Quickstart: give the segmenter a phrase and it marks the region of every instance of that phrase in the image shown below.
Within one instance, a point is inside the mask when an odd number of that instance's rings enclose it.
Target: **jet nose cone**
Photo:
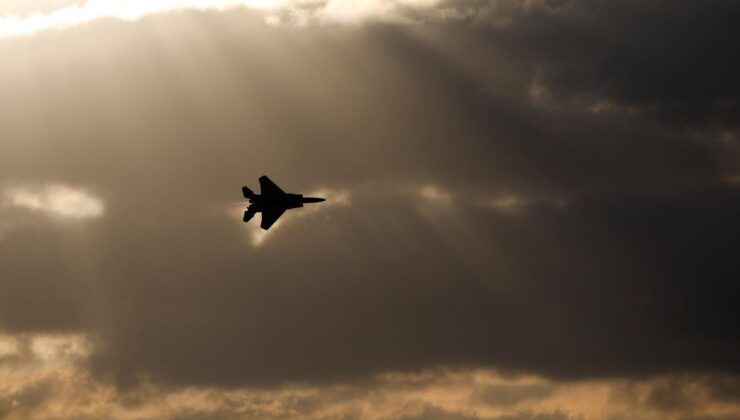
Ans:
[[[316,203],[325,201],[325,199],[324,198],[312,197],[305,197],[303,200],[304,203]]]

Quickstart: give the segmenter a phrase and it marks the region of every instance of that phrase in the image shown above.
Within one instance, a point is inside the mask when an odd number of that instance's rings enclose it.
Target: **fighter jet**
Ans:
[[[303,207],[303,203],[316,203],[325,201],[325,198],[305,197],[300,194],[296,194],[286,193],[266,176],[261,176],[259,179],[261,195],[254,194],[247,186],[242,187],[244,197],[249,200],[250,204],[244,214],[243,222],[249,222],[257,212],[262,212],[262,218],[260,227],[265,230],[269,229],[281,216],[286,210],[296,208]]]

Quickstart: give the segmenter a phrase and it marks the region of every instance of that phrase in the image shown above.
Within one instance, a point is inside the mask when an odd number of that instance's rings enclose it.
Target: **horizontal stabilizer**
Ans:
[[[253,198],[254,196],[254,194],[252,190],[245,186],[243,187],[242,188],[243,194],[245,198]]]
[[[245,223],[250,221],[254,216],[256,213],[254,206],[249,206],[246,211],[245,211],[243,216],[243,220]]]

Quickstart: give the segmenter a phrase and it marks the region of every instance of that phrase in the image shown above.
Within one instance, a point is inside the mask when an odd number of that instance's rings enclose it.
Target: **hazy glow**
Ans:
[[[332,206],[349,206],[351,203],[351,195],[348,190],[325,188],[321,188],[313,191],[305,195],[309,197],[321,197],[326,199],[327,201],[321,204]],[[314,211],[318,210],[318,206],[312,206]]]
[[[14,355],[19,353],[20,349],[17,341],[12,336],[0,335],[0,360],[5,357]]]
[[[729,144],[737,144],[740,140],[740,131],[722,130],[719,134],[719,140],[724,143]]]
[[[424,198],[430,201],[441,203],[448,203],[451,199],[451,195],[446,191],[437,186],[433,185],[426,185],[420,189],[419,194]]]
[[[273,224],[270,230],[265,230],[261,229],[259,225],[259,221],[256,221],[247,225],[251,242],[254,247],[259,247],[264,244],[268,237],[275,233],[279,228],[282,224],[282,219]]]
[[[515,213],[519,211],[522,207],[529,203],[528,201],[518,197],[514,196],[507,196],[499,198],[493,200],[488,203],[490,207],[499,210],[506,212]]]
[[[68,218],[96,218],[102,216],[104,211],[104,204],[102,200],[82,190],[63,185],[53,185],[40,188],[18,187],[6,190],[5,195],[6,205],[28,209],[34,211],[41,211]]]
[[[34,355],[40,360],[49,361],[85,357],[89,355],[91,350],[90,344],[83,335],[75,334],[59,334],[57,335],[39,335],[32,338],[30,347]]]
[[[134,20],[148,15],[173,11],[189,9],[194,10],[222,10],[242,6],[261,8],[277,7],[284,2],[277,0],[222,0],[216,1],[210,0],[89,0],[79,5],[73,3],[46,13],[38,12],[21,17],[16,14],[7,14],[0,19],[0,37],[7,37],[31,34],[44,30],[64,28],[82,24],[101,18],[116,18],[126,20]]]
[[[284,11],[305,22],[307,17],[319,21],[353,23],[369,19],[396,21],[401,21],[399,11],[405,8],[429,8],[437,4],[440,0],[196,0],[89,0],[82,2],[67,0],[40,5],[35,9],[27,4],[9,3],[0,6],[0,38],[33,34],[48,29],[61,29],[83,24],[102,18],[114,18],[126,20],[135,20],[149,15],[184,10],[219,11],[241,7],[269,11]],[[273,14],[268,14],[265,18],[268,24],[280,24],[281,19]]]
[[[732,185],[740,185],[740,175],[732,175],[725,177],[725,182]]]

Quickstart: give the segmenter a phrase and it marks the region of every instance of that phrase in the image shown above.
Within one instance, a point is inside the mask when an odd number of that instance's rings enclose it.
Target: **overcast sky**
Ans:
[[[251,418],[464,419],[732,419],[740,417],[740,53],[740,3],[735,0],[226,0],[222,1],[0,0],[0,418],[230,419]],[[326,197],[327,202],[287,212],[270,231],[242,222],[242,185],[257,189],[257,177],[267,174],[286,191]]]

